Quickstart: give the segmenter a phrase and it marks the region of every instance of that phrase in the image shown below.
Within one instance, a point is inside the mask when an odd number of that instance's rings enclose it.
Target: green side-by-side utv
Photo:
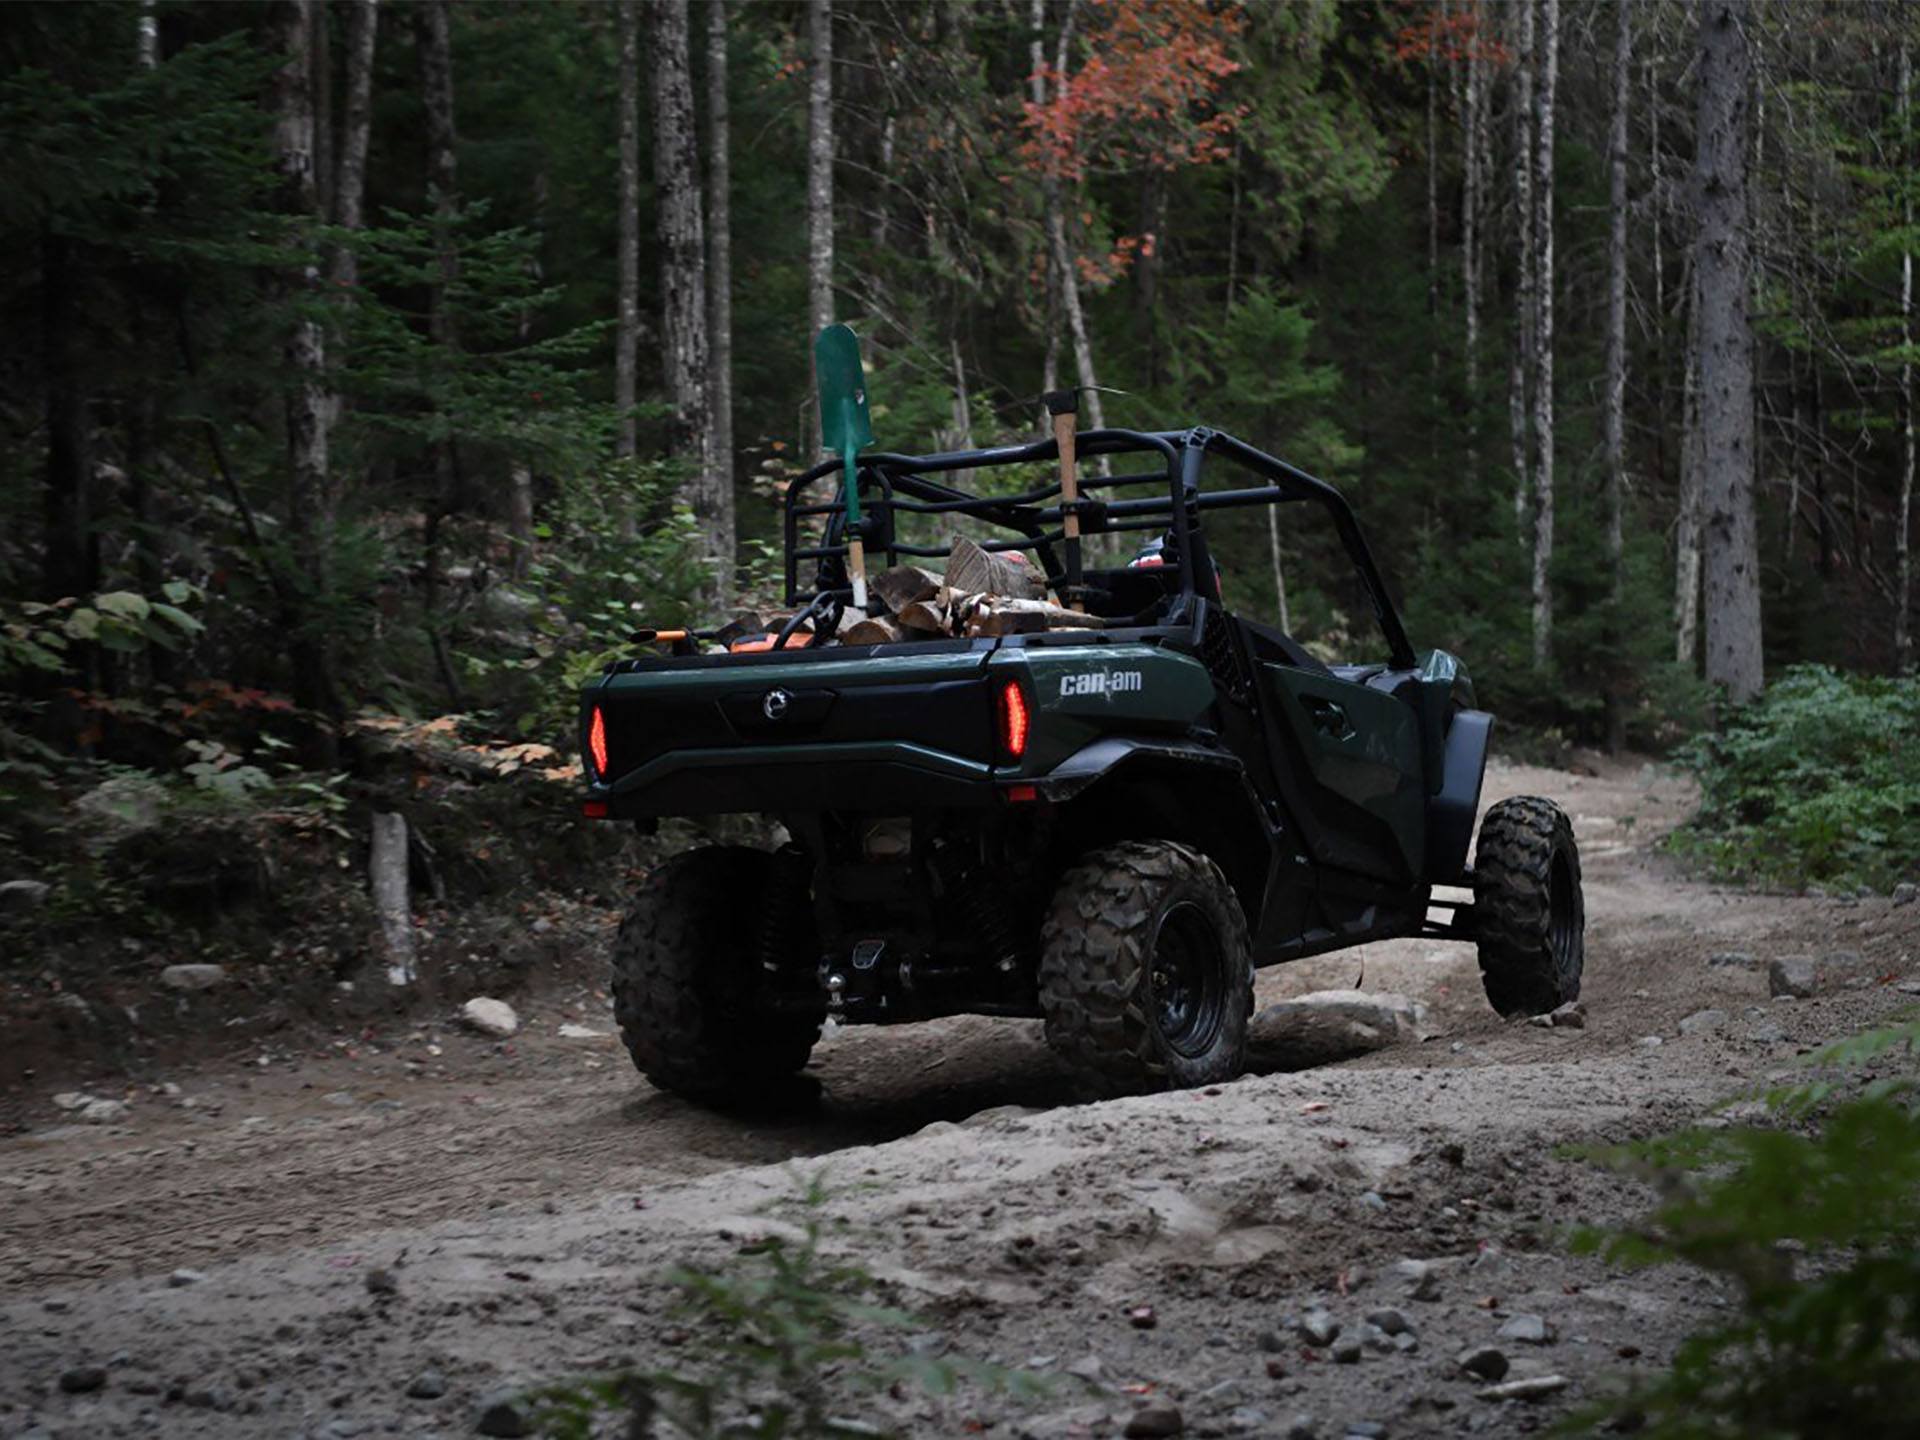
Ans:
[[[1567,815],[1545,798],[1508,798],[1487,811],[1470,861],[1491,725],[1459,660],[1412,646],[1348,505],[1333,487],[1226,434],[1202,427],[1175,431],[1094,430],[1020,446],[916,456],[878,452],[822,464],[791,485],[784,502],[787,633],[756,653],[709,653],[687,638],[612,665],[582,696],[588,814],[620,821],[740,813],[770,816],[788,837],[774,850],[712,845],[679,854],[652,871],[621,929],[613,965],[617,1017],[635,1065],[657,1085],[708,1101],[749,1098],[804,1067],[823,1023],[897,1023],[959,1013],[1042,1018],[1047,1039],[1096,1095],[1213,1084],[1243,1072],[1255,968],[1396,936],[1474,942],[1491,1005],[1506,1016],[1548,1012],[1579,994],[1584,921],[1579,857]],[[964,528],[989,552],[1018,551],[1087,623],[1020,633],[863,644],[826,643],[855,601],[849,559],[938,565]],[[1378,634],[1353,663],[1326,665],[1279,628],[1226,606],[1206,532],[1229,511],[1272,505],[1323,522],[1342,547]],[[1129,552],[1147,538],[1151,562],[1082,566],[1082,546]],[[1074,453],[1113,472],[1072,482]]]

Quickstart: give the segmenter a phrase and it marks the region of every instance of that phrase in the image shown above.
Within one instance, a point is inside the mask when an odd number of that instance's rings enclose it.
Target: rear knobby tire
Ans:
[[[757,952],[772,862],[770,854],[748,848],[712,846],[682,853],[653,870],[620,928],[614,956],[612,991],[621,1035],[636,1068],[658,1087],[710,1102],[744,1099],[804,1067],[819,1033],[820,1014],[771,1009],[760,1003],[765,987]],[[791,936],[790,951],[797,956],[811,941],[811,936]]]
[[[1584,957],[1584,910],[1579,855],[1569,819],[1559,806],[1544,798],[1525,796],[1503,800],[1491,808],[1482,822],[1474,866],[1474,913],[1480,965],[1487,998],[1495,1010],[1508,1017],[1546,1013],[1579,997]]]
[[[1242,1073],[1253,993],[1250,945],[1242,908],[1218,867],[1198,850],[1168,840],[1120,843],[1086,855],[1062,875],[1043,923],[1039,981],[1046,1040],[1075,1070],[1085,1091],[1098,1096],[1197,1086],[1228,1080]]]

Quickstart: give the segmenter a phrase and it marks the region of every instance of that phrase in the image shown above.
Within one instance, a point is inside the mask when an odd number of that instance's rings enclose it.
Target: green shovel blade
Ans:
[[[835,324],[822,329],[815,344],[815,359],[824,447],[844,455],[874,442],[858,339],[847,324]]]
[[[843,323],[824,327],[816,339],[815,356],[823,446],[838,453],[846,463],[846,505],[849,524],[859,522],[857,487],[853,484],[854,457],[861,448],[874,442],[858,339],[852,329]]]

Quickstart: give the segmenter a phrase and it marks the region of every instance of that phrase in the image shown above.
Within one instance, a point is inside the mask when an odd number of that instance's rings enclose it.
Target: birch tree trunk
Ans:
[[[1513,503],[1516,534],[1525,546],[1524,531],[1531,477],[1529,385],[1535,315],[1533,297],[1533,134],[1532,61],[1534,49],[1533,0],[1523,0],[1511,8],[1515,19],[1513,97],[1512,117],[1517,271],[1514,302],[1515,329],[1509,378],[1509,417],[1514,485]]]
[[[1911,588],[1911,526],[1915,471],[1915,429],[1912,362],[1913,254],[1903,245],[1901,264],[1901,333],[1900,400],[1902,431],[1901,474],[1895,541],[1896,566],[1894,644],[1896,670],[1906,672],[1912,668],[1914,659],[1910,624]],[[1897,103],[1900,117],[1901,154],[1895,170],[1902,188],[1902,220],[1904,233],[1910,236],[1913,223],[1911,160],[1911,59],[1909,39],[1903,30],[1898,51]]]
[[[1551,651],[1553,619],[1551,580],[1555,516],[1554,310],[1555,291],[1554,226],[1554,146],[1559,28],[1559,0],[1543,0],[1537,33],[1538,61],[1535,137],[1534,216],[1536,321],[1534,326],[1533,407],[1535,451],[1534,528],[1532,563],[1532,657],[1535,668],[1545,668]]]
[[[667,396],[673,411],[669,450],[693,468],[680,493],[700,524],[715,586],[724,593],[733,583],[735,528],[732,486],[723,484],[715,461],[708,397],[710,355],[707,330],[706,245],[697,172],[697,138],[690,69],[688,0],[650,0],[648,8],[652,138],[663,307],[662,335]]]
[[[834,176],[835,138],[833,107],[833,14],[831,0],[808,0],[808,25],[810,42],[808,160],[808,262],[810,319],[809,346],[819,331],[834,322]]]
[[[1695,260],[1699,305],[1697,340],[1702,472],[1705,675],[1738,704],[1756,697],[1763,685],[1761,615],[1754,496],[1753,340],[1748,313],[1750,242],[1746,227],[1752,63],[1748,32],[1752,17],[1748,0],[1707,0],[1700,8],[1698,101],[1694,184],[1697,225]]]
[[[311,318],[296,317],[290,321],[285,348],[287,366],[286,431],[288,458],[287,532],[303,600],[325,596],[329,586],[328,555],[332,516],[329,446],[332,411],[326,379],[325,339],[319,323]],[[277,53],[282,61],[271,82],[273,152],[281,182],[281,207],[305,226],[320,220],[315,172],[315,114],[312,91],[311,42],[318,15],[314,0],[282,0],[272,15]],[[312,606],[302,603],[289,640],[294,698],[303,707],[330,713],[339,709],[325,637],[312,623]],[[320,278],[312,269],[286,277],[287,293],[312,288]]]
[[[159,31],[157,15],[157,0],[141,0],[137,22],[137,62],[140,68],[150,70],[157,67],[159,59]]]
[[[618,215],[616,253],[617,289],[616,308],[615,407],[620,416],[616,444],[616,457],[630,460],[637,452],[637,363],[639,332],[639,253],[640,191],[638,123],[640,77],[637,0],[620,0],[617,8],[618,104],[617,129],[618,169]],[[622,524],[623,533],[632,529],[632,505],[627,504]]]
[[[707,184],[708,190],[708,262],[710,358],[709,384],[713,442],[719,482],[731,496],[736,472],[733,415],[730,193],[729,25],[727,0],[711,0],[706,9],[706,76],[709,135]]]
[[[1073,347],[1078,384],[1083,387],[1099,386],[1079,288],[1079,268],[1066,226],[1064,187],[1056,176],[1045,198],[1048,231],[1058,278],[1062,311]],[[1056,104],[1065,105],[1069,100],[1070,82],[1068,72],[1075,13],[1071,6],[1058,38],[1055,59]],[[1080,401],[1092,429],[1104,428],[1104,407],[1098,390],[1090,388]],[[1094,464],[1097,473],[1104,476],[1111,472],[1107,457],[1099,457]],[[1096,554],[1101,553],[1102,537],[1093,537],[1091,547]]]
[[[1608,159],[1610,210],[1605,352],[1605,399],[1603,420],[1610,617],[1605,634],[1617,671],[1625,673],[1616,650],[1621,640],[1620,619],[1624,596],[1625,406],[1627,371],[1626,334],[1626,302],[1628,271],[1627,228],[1627,178],[1632,27],[1632,0],[1617,0],[1613,87]],[[1616,678],[1605,685],[1605,729],[1607,749],[1615,754],[1624,746],[1626,706]]]
[[[1271,562],[1275,581],[1279,626],[1282,633],[1291,634],[1289,607],[1285,580],[1280,536],[1277,516],[1280,509],[1279,505],[1266,505],[1266,509]]]

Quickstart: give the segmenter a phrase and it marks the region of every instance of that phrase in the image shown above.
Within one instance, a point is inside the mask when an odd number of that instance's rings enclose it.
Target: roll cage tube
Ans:
[[[1198,516],[1205,511],[1298,501],[1317,503],[1330,515],[1349,559],[1360,576],[1396,669],[1412,668],[1417,660],[1350,504],[1334,486],[1235,437],[1201,426],[1182,431],[1092,430],[1076,437],[1080,457],[1147,454],[1163,462],[1159,470],[1080,478],[1083,529],[1089,532],[1172,531],[1179,557],[1181,596],[1218,599],[1209,562]],[[1058,445],[1050,438],[1024,445],[916,456],[878,452],[862,456],[859,483],[878,492],[862,524],[872,548],[884,548],[889,563],[947,556],[951,546],[917,546],[898,541],[892,514],[965,514],[1013,530],[1025,538],[983,542],[988,551],[1033,551],[1051,582],[1061,582],[1065,570],[1056,548],[1064,539],[1062,505],[1041,503],[1060,495],[1057,482],[1010,496],[972,496],[929,477],[944,473],[1058,459]],[[803,501],[808,486],[843,473],[839,460],[829,458],[802,474],[786,491],[783,516],[787,604],[798,604],[829,589],[850,599],[845,577],[845,500]],[[1218,455],[1267,482],[1261,485],[1205,493],[1198,488],[1206,455]],[[1101,500],[1088,494],[1153,481],[1167,485],[1165,497]],[[815,515],[828,519],[821,544],[801,546],[799,522]],[[804,592],[798,584],[800,561],[819,560],[815,588]]]

